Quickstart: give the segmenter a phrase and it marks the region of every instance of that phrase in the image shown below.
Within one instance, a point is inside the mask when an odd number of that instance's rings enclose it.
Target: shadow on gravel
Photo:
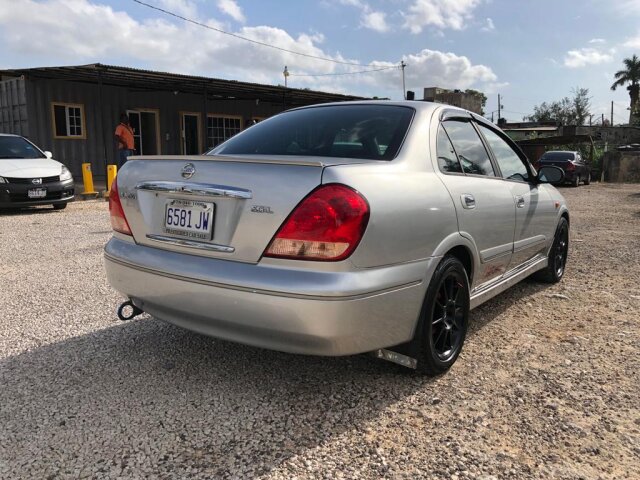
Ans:
[[[65,475],[65,468],[75,464],[89,467],[93,477],[115,470],[124,476],[136,475],[147,458],[153,473],[180,478],[188,475],[187,466],[206,470],[210,479],[237,475],[245,478],[269,472],[290,457],[318,447],[348,431],[375,439],[375,432],[366,434],[367,421],[377,419],[388,406],[419,392],[427,403],[445,387],[438,380],[400,372],[391,365],[366,356],[327,358],[292,355],[234,344],[198,335],[143,316],[142,320],[118,324],[100,331],[42,347],[0,361],[0,459],[19,469],[26,459],[37,459],[47,476]],[[472,312],[470,335],[482,335],[481,329],[512,304],[545,289],[546,285],[524,282]]]
[[[0,209],[0,216],[32,215],[45,214],[57,212],[53,207],[49,206],[44,207],[32,207],[20,209],[15,208],[9,209]]]
[[[630,194],[629,197],[634,198],[640,198],[640,193],[633,193],[635,194]]]
[[[512,287],[496,297],[478,307],[471,312],[468,335],[481,334],[480,330],[487,325],[498,316],[503,313],[516,302],[523,302],[529,300],[534,301],[536,295],[550,288],[550,284],[544,283],[528,278]]]

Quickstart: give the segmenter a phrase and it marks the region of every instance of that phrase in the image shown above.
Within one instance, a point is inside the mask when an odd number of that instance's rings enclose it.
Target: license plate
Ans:
[[[28,198],[45,198],[47,193],[47,192],[46,188],[39,188],[35,189],[32,189],[28,190]]]
[[[165,233],[190,238],[208,240],[212,238],[215,204],[206,202],[174,199],[168,201],[166,205],[164,223]]]

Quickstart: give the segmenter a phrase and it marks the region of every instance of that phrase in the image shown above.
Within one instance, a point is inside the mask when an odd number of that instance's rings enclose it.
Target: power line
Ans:
[[[389,66],[375,69],[350,72],[336,73],[314,74],[294,74],[292,73],[288,76],[303,77],[310,77],[331,76],[335,76],[350,75],[367,73],[374,72],[382,71],[392,69],[399,69],[400,67],[396,65],[392,66]]]
[[[165,14],[185,21],[229,36],[262,46],[305,57],[338,64],[365,67],[376,66],[373,64],[362,64],[351,62],[336,60],[331,58],[314,55],[287,49],[239,35],[234,33],[229,32],[180,15],[139,0],[132,0],[134,2]]]

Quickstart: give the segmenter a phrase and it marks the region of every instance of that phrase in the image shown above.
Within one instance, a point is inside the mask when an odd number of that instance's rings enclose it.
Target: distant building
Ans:
[[[0,133],[15,133],[29,138],[40,147],[53,152],[54,158],[66,164],[75,177],[81,176],[81,163],[90,163],[95,178],[105,178],[107,164],[115,163],[114,131],[122,112],[127,112],[134,131],[136,153],[146,155],[200,154],[256,122],[293,107],[319,103],[362,99],[359,97],[278,86],[152,71],[99,64],[0,70]]]
[[[479,96],[466,93],[460,90],[452,90],[436,87],[424,88],[424,101],[442,103],[463,108],[481,115],[482,113],[482,100]]]

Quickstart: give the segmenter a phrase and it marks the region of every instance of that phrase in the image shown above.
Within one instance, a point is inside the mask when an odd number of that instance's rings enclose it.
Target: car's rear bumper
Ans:
[[[297,268],[235,262],[174,253],[113,238],[105,248],[105,260],[108,279],[112,286],[133,300],[134,304],[153,316],[199,333],[233,341],[286,352],[319,355],[345,355],[365,352],[406,342],[412,338],[426,289],[426,282],[436,267],[438,259],[434,258],[406,264],[347,272],[313,271]]]
[[[5,183],[0,184],[0,208],[13,208],[64,203],[73,200],[75,192],[75,188],[73,180],[69,180],[40,184],[27,184]],[[46,189],[46,196],[42,198],[29,198],[29,191],[34,189]]]

